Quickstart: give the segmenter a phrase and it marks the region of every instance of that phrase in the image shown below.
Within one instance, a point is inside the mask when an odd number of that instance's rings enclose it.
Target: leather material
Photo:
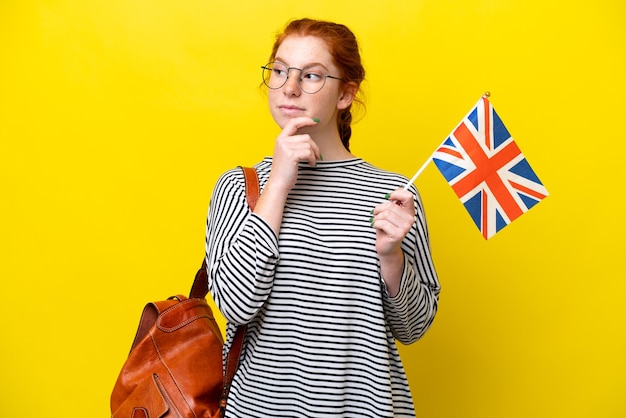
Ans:
[[[245,185],[246,191],[246,197],[248,205],[253,212],[260,195],[260,188],[259,183],[258,176],[254,168],[243,167],[242,169],[244,174]]]
[[[223,365],[222,358],[223,338],[211,309],[205,298],[208,291],[208,278],[205,260],[196,274],[189,298],[181,295],[171,297],[166,300],[148,303],[144,308],[138,329],[128,357],[122,368],[112,392],[110,402],[112,418],[134,418],[173,417],[216,418],[223,415],[231,382],[238,366],[247,326],[240,326],[237,330],[234,341],[227,358],[227,367]],[[246,180],[246,196],[252,211],[260,193],[256,171],[251,168],[243,168]]]
[[[157,317],[144,337],[134,346],[118,378],[111,396],[111,411],[114,418],[123,417],[128,418],[140,416],[153,417],[219,417],[219,403],[223,388],[222,361],[222,335],[212,313],[205,299],[179,297],[174,299],[146,304],[142,319]]]

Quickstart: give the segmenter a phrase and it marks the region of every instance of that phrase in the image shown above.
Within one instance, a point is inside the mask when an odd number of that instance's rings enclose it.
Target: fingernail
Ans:
[[[373,226],[374,220],[373,216],[372,218],[371,216],[369,219],[370,226]]]
[[[389,199],[390,197],[390,193],[387,193],[384,197],[385,199]]]
[[[373,216],[374,212],[374,210],[373,208],[370,212],[370,214],[372,214]]]
[[[321,122],[320,121],[320,119],[318,118],[312,118],[313,121],[317,123]]]
[[[322,154],[320,154],[320,160],[323,161],[324,159]]]

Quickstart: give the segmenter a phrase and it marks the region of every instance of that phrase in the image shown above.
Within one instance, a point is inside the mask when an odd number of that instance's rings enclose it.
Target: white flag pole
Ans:
[[[404,190],[407,190],[410,186],[425,169],[427,166],[432,160],[432,155],[431,155],[414,175],[407,183],[404,187]]]

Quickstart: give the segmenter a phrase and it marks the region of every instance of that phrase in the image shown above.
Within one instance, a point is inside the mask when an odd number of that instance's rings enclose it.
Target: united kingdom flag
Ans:
[[[488,239],[546,197],[548,192],[532,169],[485,95],[480,100],[435,152],[431,158],[464,205],[485,239]]]

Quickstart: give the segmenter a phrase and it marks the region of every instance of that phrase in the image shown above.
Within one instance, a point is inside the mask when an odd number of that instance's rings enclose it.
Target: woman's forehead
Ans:
[[[333,67],[333,58],[325,41],[317,37],[309,36],[302,37],[300,36],[288,36],[283,41],[277,50],[275,59],[281,61],[290,66],[301,67],[319,64],[328,67]]]

